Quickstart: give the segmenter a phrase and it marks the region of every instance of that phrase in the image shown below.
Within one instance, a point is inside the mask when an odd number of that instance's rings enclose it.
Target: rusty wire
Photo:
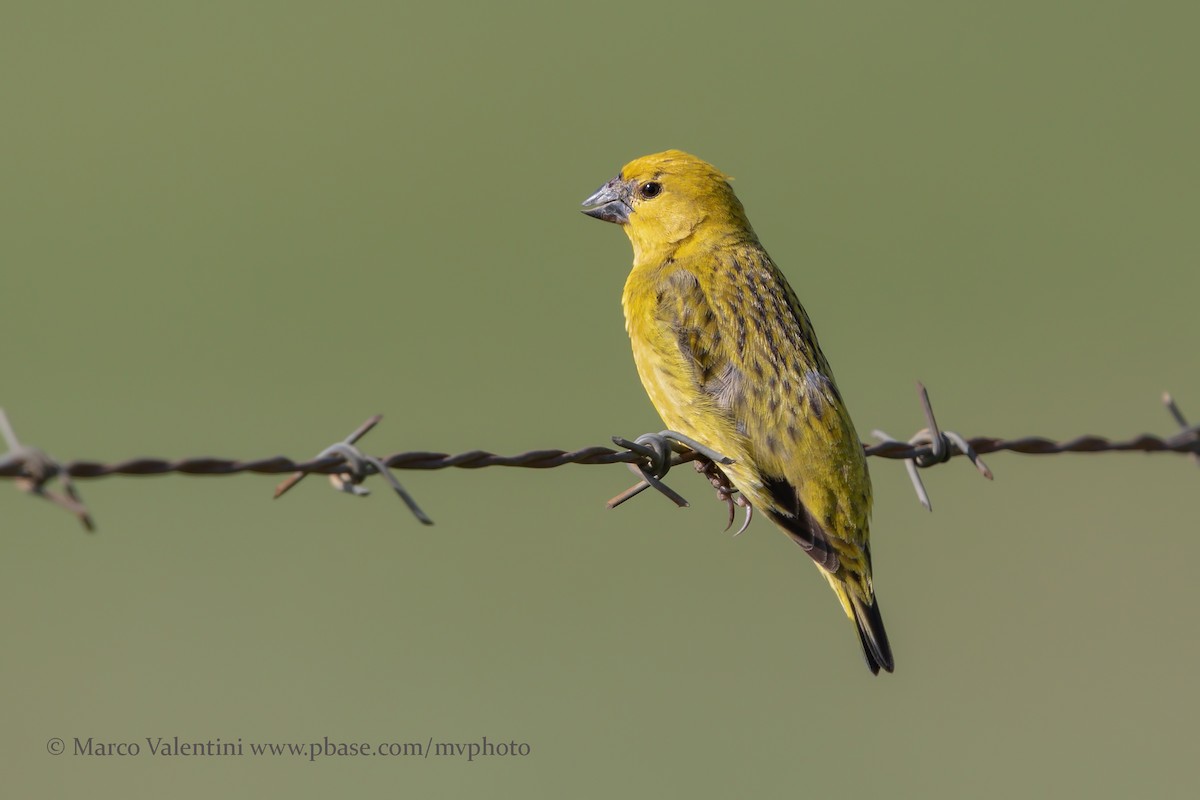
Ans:
[[[380,416],[371,417],[352,434],[307,460],[297,461],[281,456],[247,460],[212,457],[169,459],[142,457],[109,463],[81,460],[59,463],[36,448],[21,445],[0,408],[0,431],[8,444],[8,452],[0,456],[0,478],[14,479],[21,490],[47,499],[75,514],[89,531],[95,527],[71,480],[114,476],[145,476],[171,474],[218,476],[244,473],[293,475],[276,488],[277,498],[309,474],[328,475],[336,489],[358,495],[368,494],[361,482],[371,474],[381,474],[421,522],[433,524],[389,470],[476,469],[499,466],[544,469],[571,464],[626,464],[642,477],[640,482],[607,503],[613,508],[646,489],[654,488],[682,507],[689,503],[661,481],[671,467],[694,460],[717,490],[718,498],[729,504],[731,523],[734,504],[749,508],[713,467],[728,460],[679,434],[670,431],[644,435],[633,441],[613,436],[621,451],[598,445],[575,450],[542,449],[507,456],[479,450],[455,454],[426,451],[399,452],[385,457],[366,456],[353,444],[380,421]],[[1169,393],[1162,399],[1181,431],[1166,438],[1146,433],[1123,441],[1089,434],[1062,441],[1039,436],[966,438],[938,427],[925,387],[916,384],[927,425],[907,441],[899,441],[878,430],[873,432],[880,443],[863,445],[866,456],[904,460],[920,502],[932,509],[917,471],[965,455],[985,478],[993,477],[980,455],[1004,451],[1030,455],[1113,452],[1188,453],[1200,465],[1200,426],[1189,424]],[[47,491],[47,483],[57,477],[63,483],[63,494]]]

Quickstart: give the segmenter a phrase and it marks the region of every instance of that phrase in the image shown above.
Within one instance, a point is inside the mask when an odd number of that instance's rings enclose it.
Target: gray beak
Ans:
[[[631,195],[631,187],[618,175],[600,188],[583,202],[582,213],[595,218],[619,224],[626,224],[633,210],[629,202]]]

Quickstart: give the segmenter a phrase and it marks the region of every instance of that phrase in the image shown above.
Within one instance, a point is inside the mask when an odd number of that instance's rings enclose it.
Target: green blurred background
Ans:
[[[660,427],[632,368],[618,300],[632,254],[622,233],[578,214],[578,203],[630,158],[669,147],[689,149],[730,173],[760,235],[807,305],[861,429],[907,435],[922,425],[912,382],[926,381],[943,424],[969,435],[1172,433],[1161,391],[1200,418],[1195,311],[1200,250],[1196,6],[1182,3],[946,3],[658,4],[611,2],[586,4],[208,3],[5,3],[0,38],[3,383],[0,398],[22,437],[61,458],[310,455],[380,411],[386,419],[365,441],[368,451],[575,448]],[[335,494],[317,478],[272,503],[273,478],[114,478],[81,484],[100,531],[87,537],[69,515],[0,485],[3,720],[0,755],[10,796],[421,796],[426,797],[1195,796],[1198,630],[1192,568],[1200,558],[1200,472],[1182,456],[1034,456],[992,455],[993,484],[959,462],[924,473],[937,513],[919,508],[900,463],[874,460],[876,581],[898,662],[896,675],[871,679],[835,599],[799,550],[761,521],[738,540],[722,534],[723,511],[696,475],[672,476],[690,510],[648,495],[614,512],[602,503],[632,481],[621,466],[401,474],[437,526],[420,527],[377,480],[368,501]],[[149,756],[145,736],[191,741],[527,741],[527,758],[171,758]],[[139,758],[49,755],[48,738],[143,742]]]

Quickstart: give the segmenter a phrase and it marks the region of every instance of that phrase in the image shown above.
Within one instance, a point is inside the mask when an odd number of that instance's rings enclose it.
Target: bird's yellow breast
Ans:
[[[715,319],[708,319],[702,311],[692,321],[693,327],[682,329],[680,319],[689,305],[699,305],[705,291],[700,278],[671,262],[659,267],[635,267],[626,281],[622,302],[636,368],[649,398],[667,427],[705,444],[735,462],[723,468],[736,486],[754,503],[761,484],[745,431],[730,410],[721,406],[717,397],[702,390],[702,367],[686,339],[717,342],[720,336]]]
[[[694,390],[692,375],[693,366],[679,346],[672,325],[660,318],[658,304],[659,293],[655,287],[664,277],[661,270],[635,269],[628,277],[623,294],[622,303],[636,367],[651,401],[668,427],[695,438],[697,424],[702,423],[705,413],[713,411]]]

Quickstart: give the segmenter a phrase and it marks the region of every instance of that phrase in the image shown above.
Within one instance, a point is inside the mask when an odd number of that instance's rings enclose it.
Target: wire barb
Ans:
[[[969,443],[960,435],[951,431],[942,431],[937,424],[927,389],[921,382],[916,382],[918,393],[927,425],[907,441],[908,445],[924,449],[905,459],[905,467],[920,502],[928,511],[932,511],[932,505],[918,470],[948,461],[953,455],[966,455],[984,478],[993,479],[993,474]],[[876,429],[871,434],[884,443],[900,443],[884,431]],[[868,447],[868,455],[873,455]]]
[[[434,524],[418,505],[413,497],[407,492],[382,459],[362,453],[354,444],[381,421],[383,415],[375,415],[367,420],[342,441],[337,442],[321,451],[313,460],[318,463],[334,459],[344,464],[344,469],[328,474],[328,479],[335,489],[357,496],[367,496],[370,492],[362,483],[369,475],[380,474],[388,481],[395,492],[419,521],[426,525]],[[278,498],[291,489],[309,473],[304,470],[299,470],[278,485],[274,492],[274,498]]]
[[[605,507],[613,509],[651,486],[681,507],[686,507],[690,504],[681,496],[661,481],[671,467],[688,460],[693,460],[696,471],[706,476],[716,490],[718,499],[728,505],[729,516],[726,531],[732,526],[736,505],[747,509],[743,526],[733,535],[738,536],[747,529],[752,518],[753,510],[749,502],[736,489],[717,465],[733,464],[733,460],[681,433],[668,430],[657,433],[643,434],[633,441],[617,436],[611,437],[615,443],[642,457],[642,461],[627,464],[630,470],[642,477],[641,481],[607,502]]]
[[[658,433],[643,434],[633,441],[617,436],[611,437],[614,443],[629,450],[636,457],[628,462],[629,469],[640,476],[643,480],[606,502],[606,508],[615,508],[648,488],[653,488],[666,496],[679,507],[689,507],[689,502],[661,481],[671,467],[688,461],[707,460],[723,464],[732,464],[732,460],[685,435],[674,431],[665,430]]]
[[[37,448],[21,445],[5,411],[0,407],[0,430],[8,450],[0,459],[0,468],[18,467],[19,471],[15,479],[17,487],[22,491],[43,498],[73,514],[88,532],[94,532],[96,528],[91,515],[74,485],[69,471],[64,469],[45,452]],[[47,482],[56,477],[60,478],[63,488],[62,494],[47,490]]]
[[[1164,392],[1162,398],[1164,405],[1182,430],[1176,437],[1172,437],[1172,441],[1176,440],[1187,443],[1200,443],[1200,425],[1191,426],[1169,392]],[[1194,463],[1200,466],[1200,452],[1193,451],[1190,456]]]

